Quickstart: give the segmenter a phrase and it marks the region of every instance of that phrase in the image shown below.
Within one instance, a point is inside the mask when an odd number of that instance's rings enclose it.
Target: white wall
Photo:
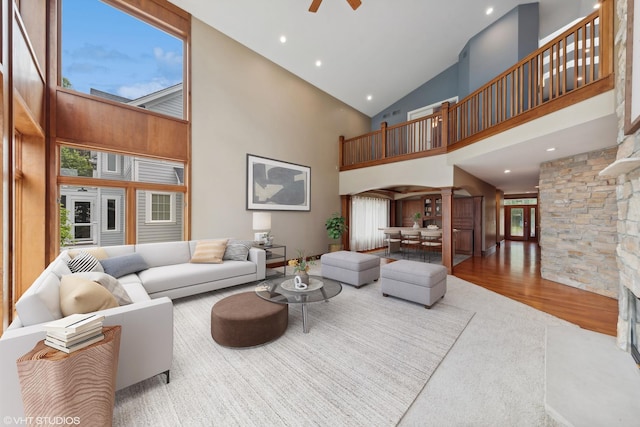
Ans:
[[[296,248],[303,249],[309,254],[326,253],[329,241],[323,224],[332,212],[341,210],[338,189],[338,139],[340,135],[356,135],[369,132],[370,118],[360,113],[194,18],[192,22],[192,139],[191,203],[192,238],[230,237],[253,238],[252,211],[246,210],[246,157],[247,153],[311,167],[311,212],[272,212],[272,230],[276,242],[288,245],[288,258],[294,257]]]
[[[447,165],[446,154],[416,159],[345,171],[340,173],[340,194],[344,195],[349,194],[353,195],[373,189],[404,185],[432,187],[437,188],[453,186],[453,166]]]

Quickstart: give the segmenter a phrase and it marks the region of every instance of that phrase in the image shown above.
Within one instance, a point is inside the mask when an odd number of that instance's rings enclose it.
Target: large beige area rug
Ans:
[[[213,342],[210,333],[210,311],[213,303],[236,292],[254,291],[251,285],[174,300],[174,356],[170,384],[164,384],[165,377],[160,375],[120,391],[116,395],[114,426],[298,426],[305,425],[392,426],[397,424],[472,318],[474,313],[447,304],[446,297],[429,310],[420,305],[393,298],[382,298],[379,282],[357,289],[345,285],[341,294],[328,301],[308,305],[310,332],[303,334],[300,306],[289,306],[289,327],[282,337],[266,345],[245,349],[224,348]]]

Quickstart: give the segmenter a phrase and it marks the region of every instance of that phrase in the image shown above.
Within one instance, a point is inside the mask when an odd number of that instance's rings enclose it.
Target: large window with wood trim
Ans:
[[[59,185],[59,198],[62,211],[60,229],[60,246],[64,248],[88,246],[105,246],[120,245],[133,241],[140,243],[177,240],[182,240],[184,236],[184,173],[185,167],[183,163],[136,156],[131,156],[62,145],[60,149]],[[104,168],[115,156],[120,172],[117,176],[110,168]],[[127,232],[134,232],[127,238]]]
[[[105,246],[136,243],[181,240],[189,236],[187,211],[188,189],[185,179],[189,155],[188,81],[183,81],[188,75],[187,55],[190,26],[190,15],[161,0],[140,1],[130,0],[58,0],[61,26],[58,48],[60,68],[57,73],[55,138],[58,168],[56,192],[60,205],[59,225],[59,247],[66,248],[81,245]]]
[[[185,119],[183,88],[184,62],[184,41],[117,8],[124,2],[92,0],[61,0],[62,19],[61,62],[61,85],[69,89],[178,118]],[[109,165],[115,167],[115,162]]]

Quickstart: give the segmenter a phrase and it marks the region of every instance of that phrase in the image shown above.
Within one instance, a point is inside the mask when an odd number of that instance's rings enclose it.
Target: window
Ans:
[[[93,177],[96,163],[96,154],[89,150],[84,150],[66,147],[61,147],[60,152],[60,176],[72,176]]]
[[[62,86],[73,90],[182,119],[184,118],[183,103],[184,41],[99,0],[62,0],[62,31],[61,44]]]
[[[78,176],[100,178],[112,180],[145,182],[172,185],[184,185],[184,163],[157,159],[144,158],[137,156],[122,155],[98,151],[92,151],[62,146],[61,151],[61,159],[60,176]],[[96,169],[97,164],[103,165]]]
[[[390,203],[389,200],[377,198],[353,196],[351,205],[350,243],[352,250],[360,251],[384,247],[384,233],[380,228],[388,227],[389,215],[388,216]]]
[[[116,230],[116,199],[107,199],[107,203],[106,210],[107,217],[106,226],[107,230]]]
[[[118,156],[114,154],[110,153],[107,153],[106,158],[106,168],[107,172],[110,172],[117,173],[119,168],[118,167]]]
[[[102,195],[102,232],[116,232],[120,230],[121,214],[120,202],[121,198],[118,196],[111,196],[113,195],[106,196]],[[109,192],[113,192],[115,190],[108,190]]]
[[[519,199],[505,199],[504,201],[504,205],[506,206],[521,205],[536,205],[537,203],[537,198],[521,198]]]
[[[175,193],[168,193],[146,192],[146,200],[147,208],[146,223],[159,223],[174,222],[175,200]]]
[[[180,10],[158,9],[156,2],[125,0],[58,0],[60,29],[58,71],[60,91],[86,93],[95,100],[99,98],[181,119],[186,119],[184,88],[188,82],[182,78],[189,75],[185,54],[190,31],[189,14]],[[107,246],[148,242],[183,240],[185,233],[185,203],[187,190],[184,180],[186,163],[168,158],[147,158],[145,146],[133,150],[137,155],[101,151],[99,146],[65,146],[67,141],[56,139],[60,164],[57,178],[61,198],[65,201],[68,214],[69,241],[72,246],[92,244]],[[77,135],[70,135],[75,145],[84,140]]]

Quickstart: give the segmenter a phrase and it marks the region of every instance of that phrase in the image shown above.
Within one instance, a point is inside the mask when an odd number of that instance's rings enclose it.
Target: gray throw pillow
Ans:
[[[101,261],[100,262],[104,270],[104,272],[116,278],[119,278],[128,274],[135,273],[149,268],[148,265],[142,256],[136,253],[108,258]]]
[[[229,240],[226,247],[225,252],[223,256],[223,260],[234,260],[243,261],[247,260],[248,254],[250,249],[253,245],[253,241]]]
[[[89,253],[82,250],[77,256],[67,262],[67,264],[72,273],[96,271],[100,272],[104,271],[102,266],[97,258]]]

